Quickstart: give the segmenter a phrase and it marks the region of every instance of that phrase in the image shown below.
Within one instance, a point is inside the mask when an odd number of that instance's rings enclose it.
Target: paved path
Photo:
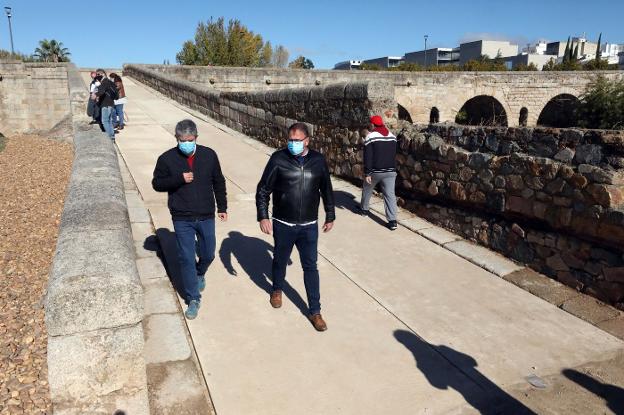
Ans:
[[[526,375],[548,376],[589,362],[607,360],[624,349],[623,342],[482,269],[403,227],[392,233],[378,223],[349,212],[358,189],[343,182],[335,182],[339,205],[335,230],[319,238],[322,308],[330,330],[317,334],[300,311],[305,295],[298,258],[294,255],[288,273],[289,288],[283,309],[273,310],[268,301],[271,239],[260,233],[255,218],[253,192],[271,149],[219,127],[216,123],[194,118],[199,127],[199,143],[212,147],[219,154],[228,185],[230,221],[217,224],[217,238],[220,251],[210,269],[199,318],[189,322],[189,328],[217,414],[421,414],[473,413],[493,406],[496,395],[513,407],[518,403],[503,392],[525,382]],[[165,195],[152,191],[151,176],[157,155],[176,144],[172,133],[176,122],[191,115],[147,88],[126,78],[125,87],[130,100],[128,107],[129,125],[118,137],[118,145],[161,237],[170,242],[172,228]]]

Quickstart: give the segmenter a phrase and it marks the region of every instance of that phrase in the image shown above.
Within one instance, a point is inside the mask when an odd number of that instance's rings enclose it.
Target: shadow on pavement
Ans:
[[[566,369],[561,372],[565,377],[576,383],[595,395],[600,397],[605,400],[608,408],[616,414],[624,414],[624,388],[604,383],[599,381],[588,375],[572,369]]]
[[[148,241],[151,238],[155,239],[157,248],[156,250],[157,254],[161,261],[174,288],[180,297],[183,298],[183,290],[181,274],[178,259],[177,245],[175,233],[166,228],[158,228],[155,235],[148,237],[144,243],[144,248],[150,250],[153,245],[151,242],[148,248]]]
[[[339,190],[334,191],[335,207],[339,209],[347,210],[354,214],[359,214],[359,202],[356,201],[356,196],[351,193]],[[387,223],[380,217],[371,211],[369,211],[368,217],[372,219],[376,223],[383,227],[387,227]]]
[[[413,333],[405,330],[395,330],[394,336],[398,342],[402,344],[413,354],[417,367],[425,376],[431,385],[439,389],[453,389],[460,393],[466,401],[469,404],[482,414],[488,415],[503,414],[523,415],[535,413],[504,391],[476,369],[478,365],[475,359],[470,356],[443,345],[432,345],[417,336]],[[438,359],[431,359],[431,349],[450,363],[456,369],[451,372],[440,367]]]
[[[230,231],[227,238],[222,241],[219,253],[220,259],[230,275],[238,276],[238,273],[232,264],[232,256],[234,256],[244,271],[254,283],[267,294],[267,304],[268,302],[268,296],[272,291],[272,283],[271,276],[273,247],[265,241],[258,238],[246,236],[240,232],[236,231]],[[303,315],[308,315],[308,307],[305,301],[293,287],[286,280],[283,290],[283,294],[300,310]],[[293,264],[289,259],[289,265]]]

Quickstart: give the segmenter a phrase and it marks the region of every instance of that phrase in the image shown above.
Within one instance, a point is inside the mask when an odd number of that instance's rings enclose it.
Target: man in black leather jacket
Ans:
[[[332,229],[335,216],[333,192],[329,170],[323,155],[308,148],[310,139],[307,126],[303,123],[296,123],[289,127],[288,148],[273,153],[264,171],[257,188],[256,198],[257,216],[262,232],[269,234],[273,233],[275,246],[272,267],[273,291],[270,297],[270,303],[275,309],[282,306],[282,289],[285,279],[287,265],[294,245],[299,252],[302,265],[309,310],[309,318],[316,330],[323,331],[328,328],[321,315],[319,277],[317,266],[318,249],[318,210],[321,196],[326,214],[323,231],[328,232]],[[271,193],[273,197],[273,211],[271,222],[268,210]]]

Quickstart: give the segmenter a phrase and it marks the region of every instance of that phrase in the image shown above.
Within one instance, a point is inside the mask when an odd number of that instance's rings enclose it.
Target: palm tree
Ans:
[[[50,40],[44,39],[39,42],[39,47],[35,48],[34,56],[37,60],[45,62],[67,62],[71,59],[69,57],[71,54],[68,49],[64,47],[62,42],[58,42],[54,39]]]

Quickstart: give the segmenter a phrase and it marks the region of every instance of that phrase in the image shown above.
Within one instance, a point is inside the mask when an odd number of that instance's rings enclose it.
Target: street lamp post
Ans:
[[[11,48],[11,52],[14,56],[14,47],[12,31],[11,19],[12,15],[12,8],[5,5],[4,9],[8,19],[10,35]]]
[[[424,59],[425,65],[424,65],[426,70],[427,66],[427,45],[428,35],[424,35],[424,43],[425,47],[424,54],[425,54]]]

